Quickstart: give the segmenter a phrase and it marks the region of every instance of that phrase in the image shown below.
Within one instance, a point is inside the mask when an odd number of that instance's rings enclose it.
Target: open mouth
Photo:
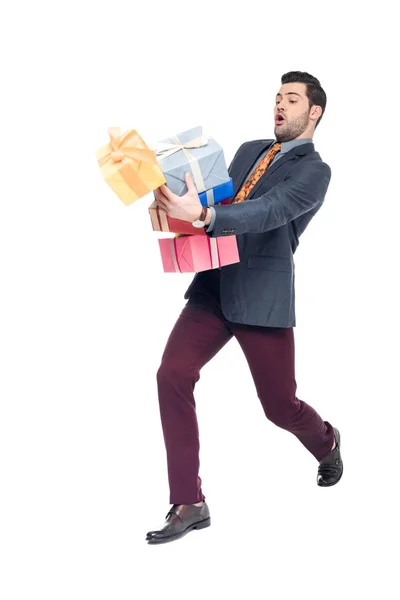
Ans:
[[[281,125],[284,121],[285,120],[283,116],[281,115],[277,115],[275,119],[276,125]]]

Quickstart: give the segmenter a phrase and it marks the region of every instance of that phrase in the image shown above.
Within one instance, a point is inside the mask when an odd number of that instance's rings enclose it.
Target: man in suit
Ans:
[[[343,470],[338,429],[322,419],[314,409],[296,396],[294,353],[295,301],[293,256],[301,235],[324,201],[331,177],[331,169],[314,149],[313,136],[325,110],[326,95],[317,78],[303,72],[289,72],[282,76],[280,89],[274,102],[275,139],[250,141],[239,147],[228,170],[234,182],[234,195],[230,204],[202,207],[190,174],[186,175],[187,193],[179,198],[164,185],[155,192],[158,204],[169,216],[205,226],[209,237],[237,235],[240,263],[197,273],[185,294],[187,301],[169,337],[157,375],[160,413],[167,455],[171,508],[161,529],[148,532],[146,540],[151,544],[175,540],[190,531],[210,526],[210,512],[203,493],[199,473],[199,435],[193,391],[202,367],[234,336],[244,352],[266,417],[278,426],[294,434],[318,461],[317,482],[319,486],[332,486],[340,480]]]

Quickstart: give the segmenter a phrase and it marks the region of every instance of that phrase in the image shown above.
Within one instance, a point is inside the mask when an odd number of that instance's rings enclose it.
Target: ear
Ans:
[[[310,117],[311,115],[316,122],[320,117],[322,114],[322,109],[320,106],[316,105],[315,104],[312,108],[310,115]]]

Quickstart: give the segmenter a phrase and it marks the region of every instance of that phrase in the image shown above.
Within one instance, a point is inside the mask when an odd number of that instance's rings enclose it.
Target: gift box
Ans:
[[[155,199],[149,207],[149,212],[153,229],[154,231],[171,232],[190,235],[206,235],[205,229],[208,227],[195,228],[191,222],[169,217],[165,211],[159,207]]]
[[[97,151],[96,155],[102,175],[106,182],[125,205],[129,205],[164,184],[166,180],[159,165],[154,151],[150,149],[135,130],[130,130],[122,135],[119,128],[108,128],[110,142]]]
[[[199,193],[209,190],[229,181],[230,178],[228,172],[222,147],[214,139],[203,136],[201,125],[173,136],[159,142],[156,151],[157,159],[165,177],[170,190],[180,196],[187,192],[187,186],[185,180],[185,173],[189,171]]]
[[[199,194],[199,198],[203,206],[211,206],[215,204],[220,203],[225,200],[233,196],[234,192],[234,187],[232,178],[228,178],[230,180],[222,184]]]
[[[231,236],[211,238],[208,236],[190,235],[188,236],[184,235],[168,239],[158,239],[164,272],[194,273],[217,268],[223,266],[240,262],[237,243],[236,236]]]
[[[153,229],[153,231],[173,232],[179,235],[185,234],[188,235],[206,235],[206,230],[208,226],[197,228],[193,227],[192,223],[188,221],[185,221],[168,216],[164,210],[159,207],[156,200],[154,200],[149,207],[149,212]],[[224,200],[219,201],[220,205],[225,205],[230,203],[229,197]]]

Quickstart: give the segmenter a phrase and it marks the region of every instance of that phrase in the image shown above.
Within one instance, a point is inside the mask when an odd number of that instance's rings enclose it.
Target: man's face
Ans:
[[[309,101],[306,95],[306,84],[302,83],[288,83],[282,85],[276,97],[274,112],[275,122],[275,127],[274,131],[277,141],[282,142],[289,141],[298,138],[309,138],[313,137],[315,120],[310,120],[310,114]],[[283,120],[278,119],[283,116]]]

